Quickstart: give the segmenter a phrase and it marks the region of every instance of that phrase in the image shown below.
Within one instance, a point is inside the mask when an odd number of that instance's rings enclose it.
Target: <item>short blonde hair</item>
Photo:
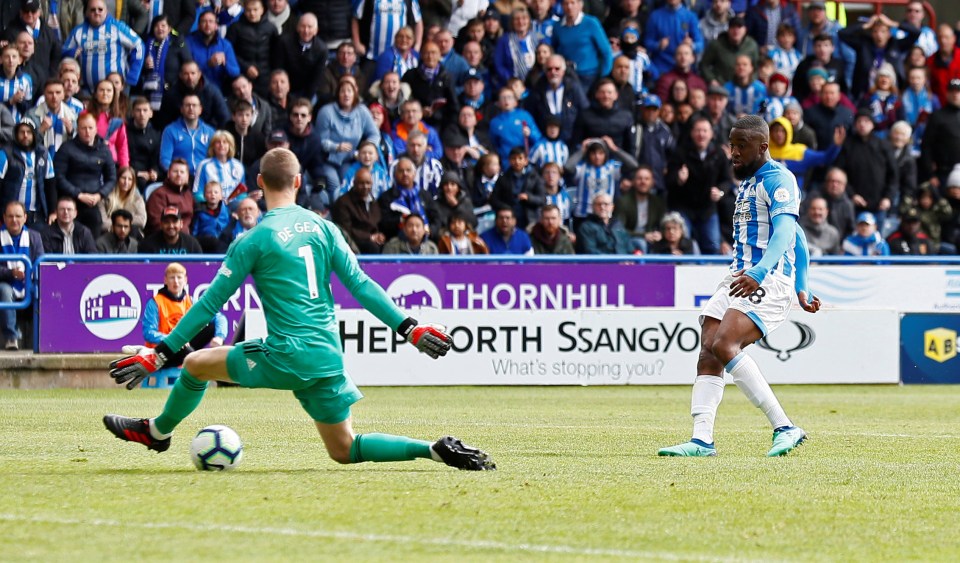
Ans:
[[[281,191],[294,187],[295,178],[300,174],[301,166],[295,154],[287,148],[274,148],[266,152],[262,158],[260,175],[265,188],[272,191]]]
[[[176,262],[172,262],[167,265],[165,271],[165,275],[176,274],[181,274],[186,275],[187,272],[185,267],[180,263]]]
[[[236,154],[236,143],[234,137],[230,132],[223,130],[218,130],[211,137],[208,147],[207,156],[212,158],[214,155],[214,144],[220,140],[226,140],[229,147],[228,158],[234,158]]]

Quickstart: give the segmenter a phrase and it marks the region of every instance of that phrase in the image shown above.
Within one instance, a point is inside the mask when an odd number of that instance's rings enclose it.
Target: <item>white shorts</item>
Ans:
[[[700,315],[701,324],[704,316],[721,320],[728,309],[738,310],[748,316],[757,326],[765,336],[774,330],[785,321],[793,304],[797,300],[792,280],[776,274],[768,275],[756,292],[746,297],[733,298],[729,295],[730,287],[734,279],[729,273],[723,278],[716,291],[704,307]]]

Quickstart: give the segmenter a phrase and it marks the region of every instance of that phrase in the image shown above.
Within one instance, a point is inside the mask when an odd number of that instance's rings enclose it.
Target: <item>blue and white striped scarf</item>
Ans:
[[[3,254],[22,254],[30,257],[29,233],[25,225],[20,233],[15,240],[4,225],[0,230],[0,244],[2,247]],[[13,290],[14,296],[18,299],[22,299],[25,295],[25,280],[11,280],[10,284]],[[7,267],[12,270],[16,269],[23,270],[24,266],[22,262],[18,261],[7,261]]]

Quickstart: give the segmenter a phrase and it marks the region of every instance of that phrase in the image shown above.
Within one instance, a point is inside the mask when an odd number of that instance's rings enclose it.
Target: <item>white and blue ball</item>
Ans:
[[[237,468],[241,463],[243,456],[243,444],[238,434],[232,429],[223,425],[212,425],[201,429],[191,442],[190,449],[191,458],[194,464],[199,470],[210,471],[228,471]]]

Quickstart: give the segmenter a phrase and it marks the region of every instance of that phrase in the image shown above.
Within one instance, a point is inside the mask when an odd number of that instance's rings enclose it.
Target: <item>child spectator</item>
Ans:
[[[566,143],[559,139],[561,127],[560,117],[551,114],[546,120],[544,131],[545,135],[530,151],[530,163],[541,169],[547,163],[555,163],[562,167],[569,157],[570,152]]]
[[[530,165],[526,152],[522,147],[514,147],[509,154],[509,169],[498,179],[491,197],[491,205],[496,210],[508,208],[513,210],[517,228],[524,229],[535,222],[539,216],[539,209],[546,201],[545,193],[542,179]]]
[[[561,166],[556,163],[548,162],[543,167],[541,171],[541,176],[543,180],[546,198],[546,204],[556,206],[559,212],[561,219],[561,224],[569,226],[571,224],[572,202],[564,183]]]
[[[842,247],[845,255],[852,256],[890,256],[890,249],[888,244],[877,230],[877,222],[874,214],[864,211],[857,216],[857,222],[855,232],[845,238]]]
[[[612,198],[618,195],[620,181],[624,166],[633,170],[637,165],[636,160],[625,152],[600,139],[587,139],[584,143],[584,147],[572,154],[563,169],[574,187],[573,208],[574,221],[585,219],[590,211],[591,203],[598,194],[605,193]]]
[[[880,138],[886,137],[887,130],[896,120],[895,110],[899,97],[899,91],[897,85],[896,72],[891,64],[884,62],[877,71],[873,85],[864,96],[862,105],[870,110],[875,126],[875,134]]]
[[[441,236],[437,246],[440,254],[463,255],[482,255],[489,254],[486,244],[469,226],[467,217],[458,213],[449,216],[445,233]]]
[[[230,219],[228,207],[224,204],[221,185],[215,181],[209,181],[204,187],[204,205],[198,209],[193,221],[192,233],[203,249],[204,253],[217,253],[219,244],[218,240],[222,232],[226,227]]]
[[[350,165],[344,173],[338,197],[344,195],[351,190],[357,171],[361,168],[368,170],[373,178],[372,196],[375,200],[390,187],[390,176],[382,164],[376,144],[370,141],[362,141],[358,149],[355,162]]]
[[[6,105],[12,114],[15,123],[19,123],[30,107],[30,102],[33,98],[33,83],[30,75],[23,73],[20,68],[21,58],[16,45],[11,43],[5,46],[0,53],[0,69],[3,73],[0,77],[0,101]]]
[[[787,22],[783,22],[778,26],[776,34],[776,45],[767,51],[767,56],[773,61],[775,69],[775,73],[779,73],[791,79],[803,56],[795,47],[796,39],[796,31],[791,24]]]
[[[768,87],[768,95],[764,101],[766,107],[765,120],[769,122],[779,117],[783,116],[786,106],[797,101],[793,96],[788,95],[788,91],[790,84],[789,78],[783,74],[778,72],[773,75],[770,79],[770,83]]]

